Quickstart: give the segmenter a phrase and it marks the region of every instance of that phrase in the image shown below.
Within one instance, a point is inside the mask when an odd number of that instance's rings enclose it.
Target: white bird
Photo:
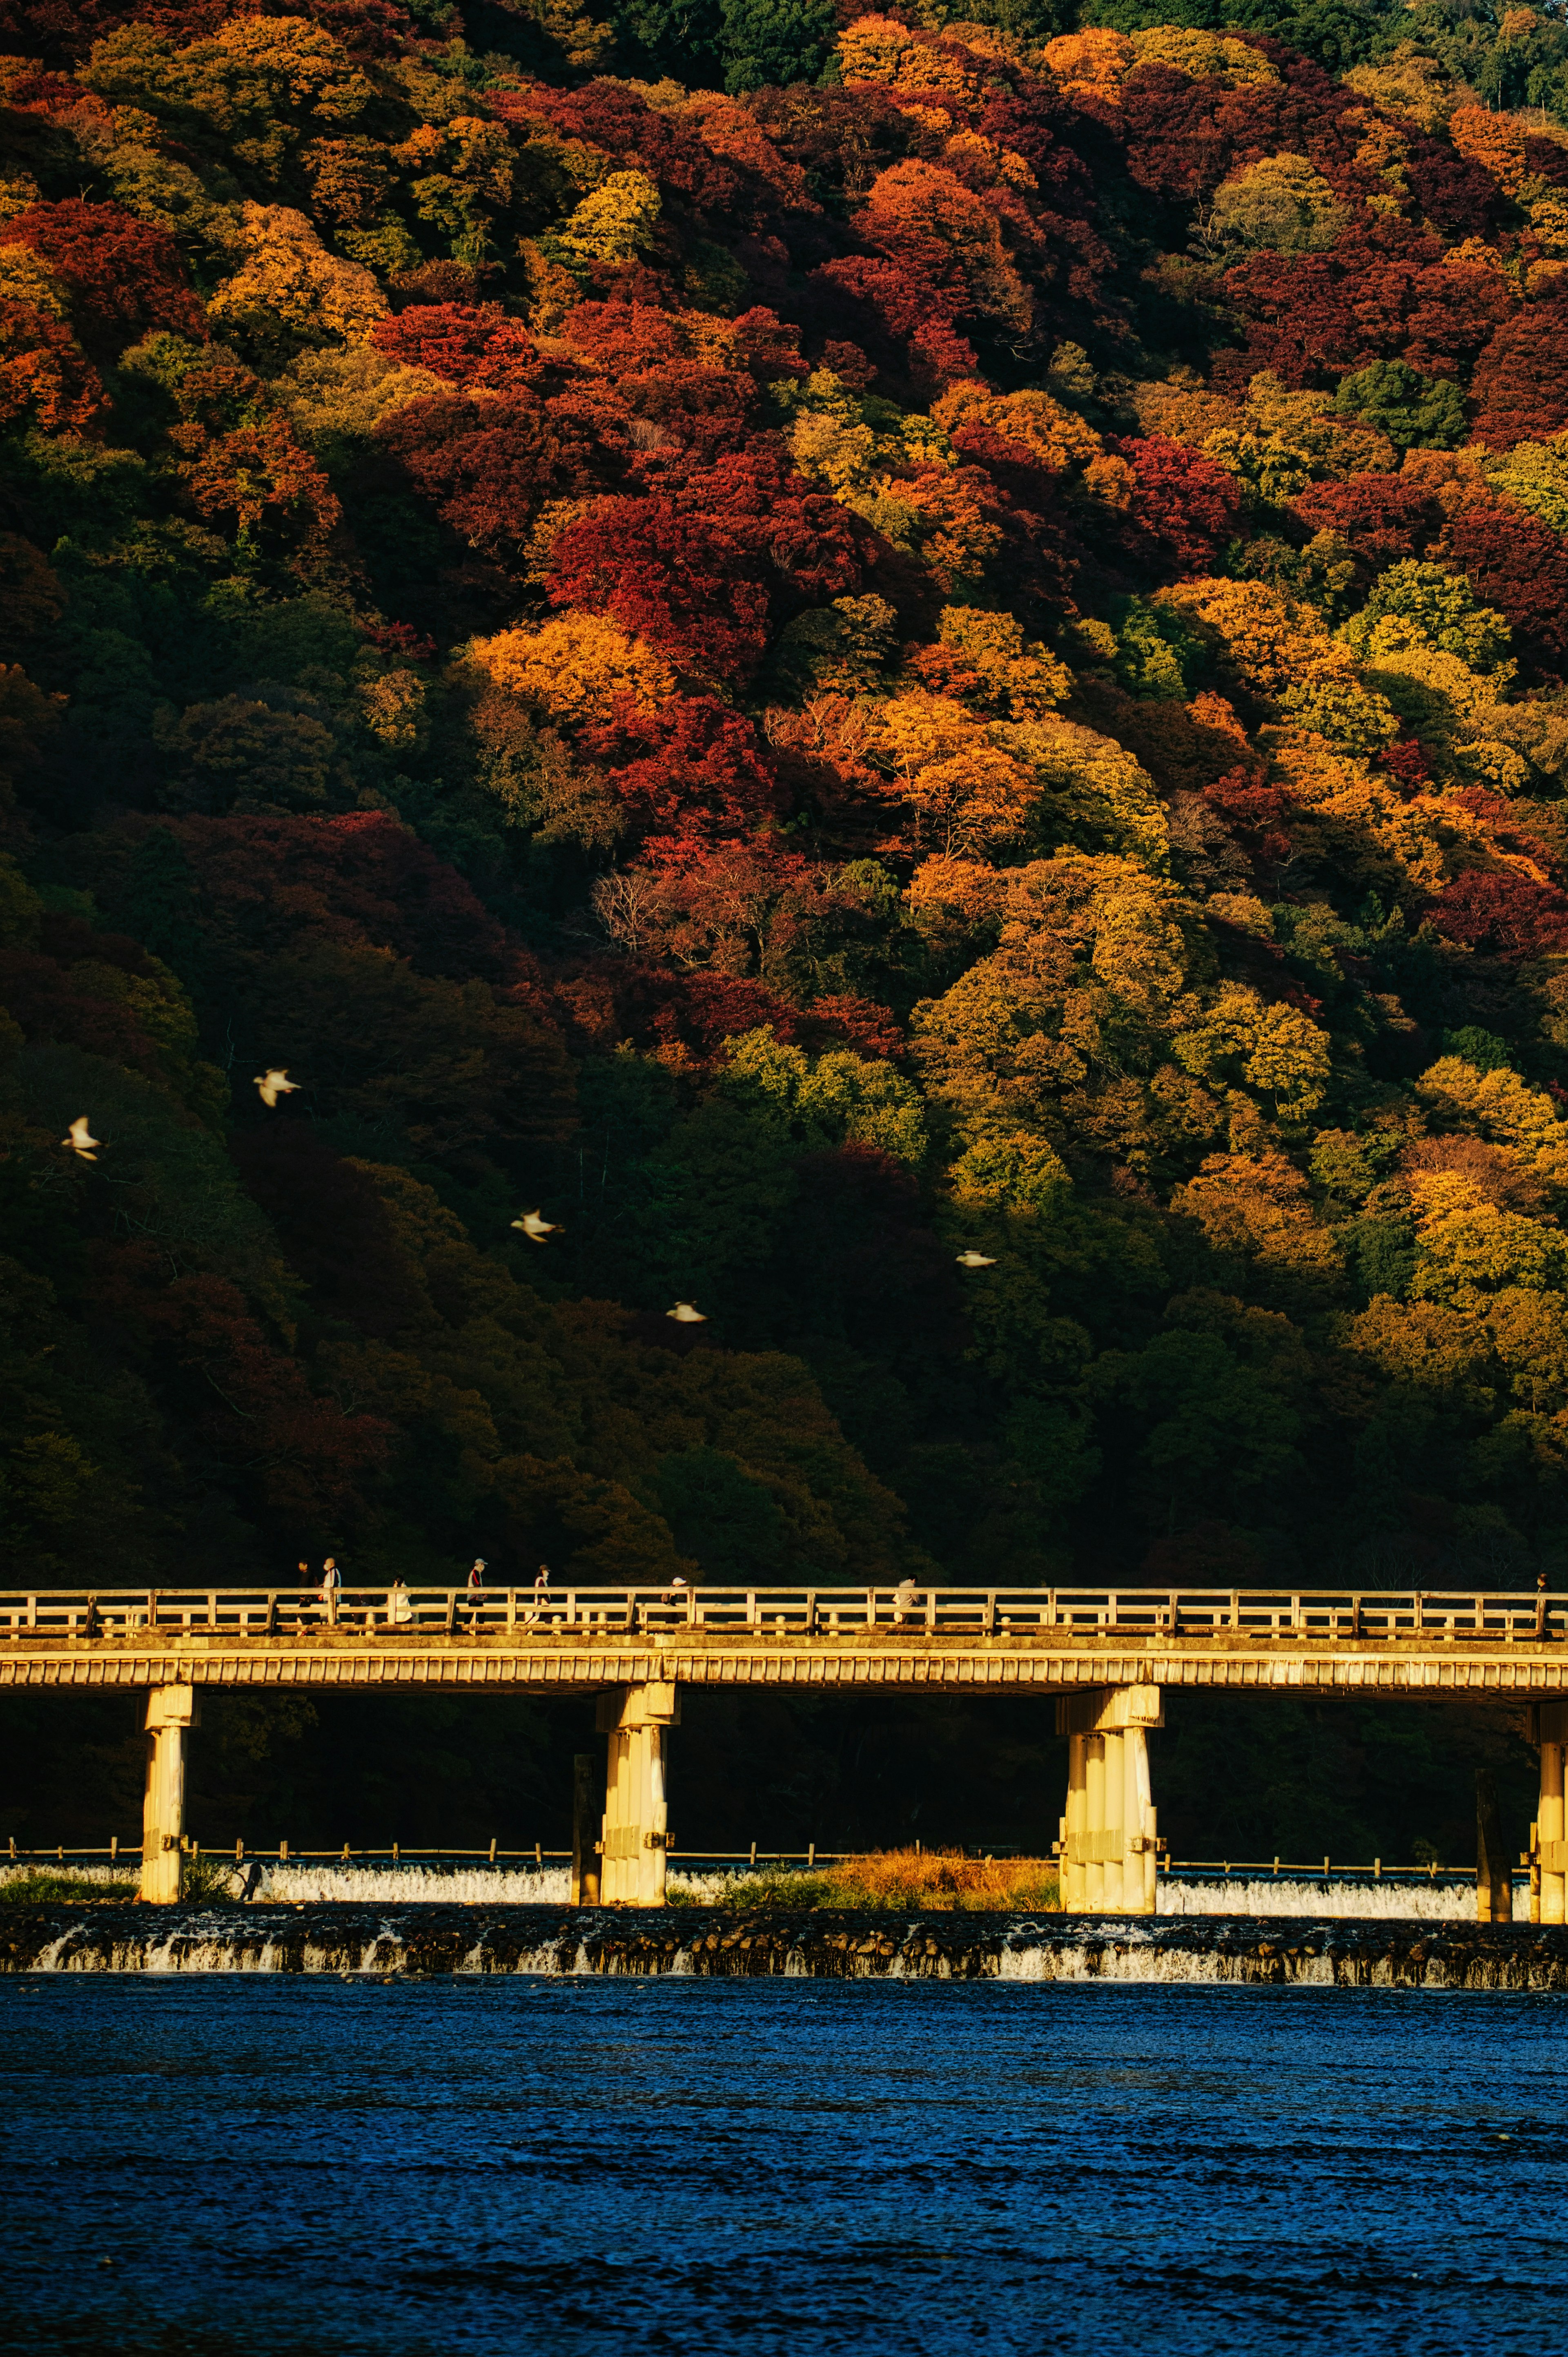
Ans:
[[[704,1314],[701,1312],[689,1301],[678,1301],[674,1307],[665,1314],[669,1318],[678,1322],[686,1323],[707,1322]]]
[[[971,1247],[964,1253],[956,1256],[957,1265],[971,1268],[977,1268],[996,1265],[995,1258],[982,1254]]]
[[[252,1076],[263,1103],[270,1108],[276,1107],[280,1094],[297,1092],[299,1085],[288,1080],[286,1068],[269,1068],[263,1075]]]
[[[83,1159],[96,1160],[97,1157],[93,1150],[102,1143],[91,1135],[89,1116],[80,1116],[70,1123],[68,1135],[59,1142],[62,1146],[70,1148]]]
[[[541,1244],[548,1234],[559,1232],[559,1224],[547,1222],[538,1209],[525,1213],[511,1222],[511,1227],[523,1232],[529,1240]]]

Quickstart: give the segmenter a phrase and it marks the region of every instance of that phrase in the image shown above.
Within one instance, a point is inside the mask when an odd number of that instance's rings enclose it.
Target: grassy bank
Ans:
[[[779,1904],[789,1908],[883,1910],[1058,1911],[1060,1904],[1058,1873],[1053,1860],[970,1858],[961,1854],[900,1849],[850,1857],[809,1872],[775,1867],[736,1878],[703,1878],[701,1888],[671,1889],[671,1905],[717,1905],[746,1910]]]
[[[136,1876],[82,1872],[65,1867],[20,1868],[0,1877],[0,1905],[54,1905],[67,1903],[103,1904],[134,1899],[138,1887]]]
[[[0,1906],[79,1903],[98,1905],[134,1900],[140,1889],[137,1870],[119,1871],[102,1867],[19,1867],[0,1871]],[[236,1896],[239,1888],[233,1870],[219,1860],[199,1856],[187,1861],[184,1880],[184,1897],[190,1903],[219,1901]]]

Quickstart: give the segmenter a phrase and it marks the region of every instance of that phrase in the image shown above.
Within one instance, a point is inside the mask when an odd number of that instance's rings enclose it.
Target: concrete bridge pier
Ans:
[[[1164,1725],[1161,1689],[1149,1684],[1097,1688],[1058,1700],[1058,1732],[1069,1738],[1068,1796],[1058,1845],[1063,1908],[1069,1913],[1155,1913],[1158,1839],[1146,1745],[1147,1729]]]
[[[603,1821],[600,1897],[603,1903],[656,1907],[664,1904],[668,1825],[667,1781],[669,1729],[680,1721],[680,1701],[673,1683],[653,1682],[612,1689],[599,1697],[596,1724],[607,1738],[606,1799]]]
[[[153,1687],[148,1692],[145,1723],[147,1733],[140,1899],[152,1903],[177,1903],[182,1897],[186,1751],[188,1732],[199,1723],[199,1704],[194,1688],[186,1684]]]
[[[1568,1744],[1568,1706],[1560,1701],[1539,1705],[1535,1712],[1540,1749],[1540,1785],[1537,1823],[1532,1848],[1531,1918],[1544,1923],[1562,1924],[1568,1919],[1568,1848],[1564,1791],[1565,1748]]]

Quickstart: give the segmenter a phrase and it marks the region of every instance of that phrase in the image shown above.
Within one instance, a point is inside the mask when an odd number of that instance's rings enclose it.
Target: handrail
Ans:
[[[466,1638],[500,1632],[529,1642],[542,1637],[645,1634],[693,1631],[766,1641],[784,1636],[832,1639],[878,1631],[928,1641],[946,1635],[996,1639],[1049,1631],[1065,1637],[1229,1637],[1243,1641],[1491,1640],[1506,1642],[1568,1640],[1568,1597],[1527,1591],[1073,1587],[999,1589],[942,1585],[899,1590],[860,1587],[593,1586],[539,1594],[532,1587],[399,1587],[357,1582],[328,1596],[280,1587],[0,1590],[0,1643],[212,1635],[277,1641],[325,1634]]]
[[[235,1865],[271,1864],[287,1867],[390,1867],[425,1872],[429,1861],[455,1866],[469,1862],[501,1869],[569,1862],[574,1852],[536,1844],[506,1850],[498,1846],[418,1847],[342,1845],[317,1849],[238,1842],[188,1845],[192,1855]],[[1369,1863],[1312,1861],[1173,1858],[1160,1857],[1159,1878],[1276,1880],[1439,1885],[1477,1880],[1477,1867],[1434,1862],[1408,1866],[1375,1859]],[[749,1851],[669,1846],[666,1856],[692,1866],[760,1867],[795,1864],[810,1870],[867,1856],[867,1852],[832,1850],[813,1845],[793,1849],[752,1843]],[[142,1846],[134,1840],[96,1846],[45,1845],[21,1847],[14,1840],[0,1848],[0,1869],[38,1864],[69,1867],[79,1861],[106,1860],[111,1867],[142,1859]],[[971,1844],[956,1852],[968,1861],[995,1856],[999,1862],[1055,1863],[1044,1854]],[[1516,1881],[1528,1874],[1528,1858],[1513,1870]]]

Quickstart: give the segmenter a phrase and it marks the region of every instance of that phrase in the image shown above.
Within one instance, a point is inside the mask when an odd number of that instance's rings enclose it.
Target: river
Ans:
[[[0,2177],[5,2225],[0,2349],[87,2357],[625,2357],[625,2352],[868,2352],[1097,2353],[1123,2343],[1180,2352],[1546,2352],[1561,2345],[1568,2233],[1568,1996],[1339,1989],[532,1977],[402,1980],[54,1974],[0,1981]]]

